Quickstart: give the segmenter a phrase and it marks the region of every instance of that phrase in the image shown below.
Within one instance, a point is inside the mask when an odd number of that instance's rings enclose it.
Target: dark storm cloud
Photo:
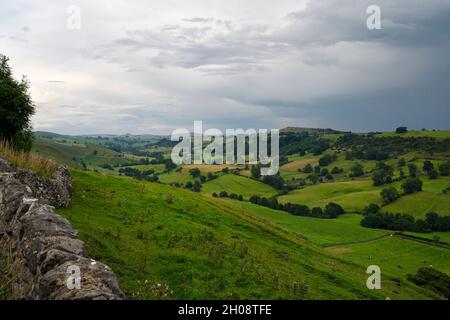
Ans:
[[[151,7],[143,2],[130,0],[130,4],[80,1],[84,14],[83,27],[78,33],[64,29],[65,7],[49,6],[40,1],[31,3],[7,1],[3,14],[0,10],[3,37],[0,42],[23,67],[20,71],[30,72],[34,94],[39,108],[35,120],[35,127],[72,132],[146,132],[167,133],[175,127],[190,127],[193,120],[204,120],[208,125],[221,128],[250,127],[319,126],[358,131],[391,129],[398,125],[420,128],[446,128],[449,117],[450,57],[450,0],[319,0],[307,1],[281,0],[276,3],[262,0],[237,1],[214,1],[210,4],[197,0],[188,3],[181,1],[175,6],[162,2],[154,2]],[[370,30],[366,27],[367,7],[374,4],[381,8],[382,30]],[[52,85],[47,79],[56,79],[68,85]],[[19,29],[25,25],[30,27],[30,32]],[[13,41],[18,34],[24,41]]]

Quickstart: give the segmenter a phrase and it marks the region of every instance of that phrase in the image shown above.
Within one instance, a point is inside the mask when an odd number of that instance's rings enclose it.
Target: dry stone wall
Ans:
[[[72,186],[72,180],[68,169],[62,166],[58,168],[51,180],[44,179],[27,170],[13,168],[7,161],[0,157],[0,271],[3,275],[2,281],[7,283],[7,299],[123,299],[124,295],[118,286],[117,278],[111,269],[107,266],[86,256],[84,243],[78,239],[78,234],[66,219],[55,213],[54,207],[67,207],[70,202],[70,193]]]

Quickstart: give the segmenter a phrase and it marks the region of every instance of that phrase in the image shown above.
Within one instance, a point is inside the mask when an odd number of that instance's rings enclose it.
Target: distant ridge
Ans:
[[[344,133],[346,132],[336,130],[329,128],[313,128],[295,127],[287,127],[280,130],[280,132],[286,133],[290,132],[291,133],[299,133],[304,132],[320,134],[339,134]]]

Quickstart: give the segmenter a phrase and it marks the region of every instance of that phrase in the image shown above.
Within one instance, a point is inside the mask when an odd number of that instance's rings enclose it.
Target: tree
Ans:
[[[429,174],[434,168],[434,166],[432,162],[428,160],[426,160],[425,162],[424,160],[423,166],[423,170]]]
[[[313,172],[313,168],[311,164],[307,164],[302,170],[303,173],[311,173]]]
[[[413,163],[408,163],[409,176],[414,178],[415,177],[417,176],[417,166]]]
[[[439,166],[439,172],[441,176],[449,176],[450,174],[450,163],[444,163]]]
[[[189,170],[189,174],[194,178],[198,178],[200,176],[201,172],[199,169],[200,168],[194,168]]]
[[[381,208],[380,207],[379,205],[375,204],[371,203],[373,204],[369,204],[369,206],[365,207],[363,211],[363,214],[367,215],[370,214],[375,214],[379,212]]]
[[[24,76],[20,82],[13,78],[12,71],[8,64],[9,60],[6,56],[0,54],[0,113],[1,117],[0,134],[0,140],[5,140],[18,149],[28,151],[32,148],[33,134],[31,128],[31,117],[35,111],[35,106],[29,93],[29,83]]]
[[[252,177],[257,179],[261,177],[261,171],[260,166],[256,165],[252,165],[251,168],[251,175]]]
[[[439,174],[438,173],[435,169],[432,169],[428,174],[429,178],[432,179],[437,179]]]
[[[422,190],[422,185],[423,185],[422,181],[418,178],[408,178],[401,186],[405,194],[411,194]]]
[[[284,188],[285,183],[283,179],[280,175],[266,175],[265,177],[264,175],[262,182],[271,186],[275,188],[280,190]]]
[[[200,192],[202,187],[201,183],[197,180],[196,179],[193,185],[193,188],[192,188],[194,192]]]
[[[339,174],[343,172],[343,170],[335,166],[331,171],[332,174]]]
[[[319,165],[322,166],[327,166],[333,162],[336,158],[336,156],[335,155],[331,155],[327,154],[325,155],[319,159]]]
[[[404,167],[406,164],[406,162],[404,158],[402,158],[398,160],[398,164],[397,164],[399,168]]]
[[[358,163],[357,163],[350,168],[351,174],[350,172],[350,177],[359,177],[363,175],[364,175],[364,169],[362,165]]]
[[[326,205],[324,212],[327,215],[331,218],[335,218],[340,215],[345,213],[344,209],[338,204],[331,202]]]
[[[399,127],[396,129],[396,133],[399,134],[407,133],[408,131],[407,127]]]
[[[383,189],[380,194],[383,200],[384,204],[388,204],[393,202],[399,198],[401,196],[396,188],[386,188],[388,189]]]
[[[185,188],[192,189],[193,187],[193,183],[190,181],[188,181],[185,186],[187,187]]]

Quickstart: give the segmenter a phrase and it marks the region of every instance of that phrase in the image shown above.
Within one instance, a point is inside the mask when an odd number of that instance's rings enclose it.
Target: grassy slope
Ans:
[[[75,189],[71,208],[58,210],[61,214],[68,218],[80,232],[80,236],[85,242],[90,255],[110,265],[119,277],[120,285],[129,296],[138,291],[143,292],[137,280],[167,284],[173,291],[172,298],[285,298],[289,299],[306,298],[316,299],[325,298],[344,298],[348,299],[363,298],[415,298],[434,297],[431,292],[407,283],[396,293],[396,285],[388,278],[384,279],[382,291],[370,291],[365,288],[365,267],[334,258],[288,232],[257,217],[251,212],[238,206],[232,201],[216,199],[158,184],[138,182],[131,179],[74,171]],[[304,283],[309,288],[305,297],[297,288],[299,283]],[[166,198],[169,193],[173,195],[173,203],[169,203]]]
[[[370,179],[320,184],[293,191],[288,194],[278,198],[282,203],[290,202],[304,204],[311,207],[318,206],[323,207],[330,202],[335,202],[343,206],[347,212],[361,212],[365,206],[371,203],[382,204],[380,193],[383,188],[391,187],[395,187],[400,191],[401,182],[394,183],[386,186],[374,187]],[[421,177],[422,181],[424,182],[423,191],[410,195],[404,196],[390,205],[383,207],[383,211],[390,212],[396,212],[412,214],[417,217],[424,217],[427,212],[434,211],[444,215],[449,213],[450,203],[450,195],[441,193],[445,188],[450,185],[450,177],[445,177],[435,180],[431,180],[425,177]]]
[[[388,237],[370,242],[347,245],[329,248],[327,250],[354,262],[365,265],[377,265],[381,267],[382,272],[405,280],[408,274],[412,274],[416,272],[418,268],[432,265],[435,268],[450,275],[450,250],[421,243],[414,241],[401,239],[396,237]]]
[[[347,242],[358,241],[365,241],[377,238],[388,233],[387,231],[363,228],[359,224],[362,217],[356,214],[347,214],[342,216],[337,219],[321,219],[297,216],[281,211],[274,210],[246,202],[238,203],[243,208],[252,212],[256,215],[276,224],[285,229],[303,236],[312,242],[316,244],[324,246]]]
[[[362,217],[354,214],[348,214],[332,220],[298,217],[282,212],[242,202],[241,206],[250,210],[256,215],[276,224],[285,229],[308,238],[311,242],[327,247],[327,251],[364,266],[373,264],[378,265],[382,268],[382,273],[395,277],[406,279],[407,275],[416,272],[418,268],[425,266],[432,265],[439,270],[450,274],[450,250],[430,245],[388,236],[391,232],[383,230],[365,229],[358,224]],[[450,232],[445,233],[433,233],[445,241],[450,236]],[[412,234],[421,237],[428,234]]]
[[[318,206],[323,207],[330,202],[336,202],[343,206],[347,212],[356,212],[362,210],[368,203],[377,203],[381,204],[381,199],[379,195],[380,189],[372,187],[372,182],[369,180],[354,180],[356,181],[351,181],[331,183],[325,183],[319,184],[302,189],[293,191],[287,195],[282,196],[278,198],[282,203],[290,202],[304,204],[311,207]]]
[[[98,145],[87,143],[79,143],[75,144],[70,142],[64,143],[46,139],[37,138],[34,143],[33,147],[33,151],[47,158],[49,158],[61,163],[68,165],[80,167],[80,160],[83,160],[88,166],[93,167],[105,164],[112,164],[110,165],[126,163],[127,161],[121,154],[107,148]],[[96,150],[98,154],[94,154]]]
[[[243,195],[245,199],[256,194],[261,196],[270,197],[276,195],[277,191],[272,187],[261,182],[245,177],[239,176],[232,174],[228,174],[220,176],[216,179],[206,182],[208,183],[203,184],[202,191],[203,192],[210,195],[214,192],[219,193],[222,191],[226,191],[229,193],[234,193]]]

